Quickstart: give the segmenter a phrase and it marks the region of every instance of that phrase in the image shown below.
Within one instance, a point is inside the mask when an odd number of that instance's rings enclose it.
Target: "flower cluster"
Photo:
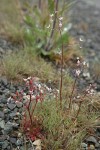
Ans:
[[[75,77],[79,77],[80,75],[84,70],[84,69],[89,67],[89,65],[86,61],[82,61],[78,56],[77,59],[75,60],[77,60],[76,64]]]
[[[25,83],[24,89],[20,91],[16,91],[15,96],[14,94],[13,98],[17,106],[18,103],[22,103],[22,108],[23,106],[22,112],[23,110],[22,114],[21,123],[24,134],[25,132],[26,137],[32,141],[34,141],[38,136],[38,138],[42,137],[42,133],[41,135],[42,129],[42,122],[40,118],[36,117],[34,113],[37,107],[37,104],[40,103],[42,107],[42,103],[46,98],[48,99],[52,99],[49,97],[57,97],[58,93],[58,91],[54,89],[49,88],[46,84],[41,83],[38,78],[34,77],[28,77],[27,79],[23,79]]]

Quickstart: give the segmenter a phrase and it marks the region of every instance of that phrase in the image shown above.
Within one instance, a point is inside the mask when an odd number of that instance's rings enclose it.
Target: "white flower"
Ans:
[[[55,14],[50,14],[50,17],[53,17],[54,15]]]
[[[63,19],[63,17],[60,17],[59,20],[62,21]]]
[[[83,66],[86,66],[86,62],[84,60],[83,62]]]
[[[77,57],[77,61],[78,60],[81,58]]]
[[[62,27],[62,23],[60,21],[59,26],[60,29]]]
[[[78,68],[75,73],[77,77],[78,76],[79,76],[81,72]]]
[[[80,60],[78,58],[77,62],[77,66],[81,65],[80,64]]]

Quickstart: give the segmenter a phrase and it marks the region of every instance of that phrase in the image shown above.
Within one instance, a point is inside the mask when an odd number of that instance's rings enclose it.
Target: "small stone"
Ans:
[[[3,108],[4,106],[4,104],[0,103],[0,108]]]
[[[11,111],[12,110],[16,107],[16,104],[10,104],[12,103],[9,104],[8,102],[8,107]]]
[[[0,138],[0,142],[2,142],[8,139],[8,136],[6,135],[1,135]]]
[[[83,75],[83,77],[89,80],[90,78],[90,73],[88,72],[84,72]]]
[[[14,144],[16,143],[17,139],[15,137],[11,137],[10,140],[11,143]]]
[[[90,145],[89,148],[91,150],[95,150],[95,146],[94,145]]]
[[[12,123],[12,127],[16,129],[18,129],[19,124],[17,123]]]
[[[10,109],[6,108],[2,111],[6,114],[10,112]]]
[[[22,133],[18,133],[18,137],[21,137],[22,135]]]
[[[0,118],[2,118],[3,120],[4,116],[4,112],[0,111]]]
[[[97,140],[92,136],[89,137],[85,140],[89,143],[93,143],[94,145],[97,144]]]
[[[19,138],[16,142],[16,144],[17,146],[22,145],[22,142]]]
[[[4,133],[7,134],[11,132],[13,128],[13,126],[11,122],[7,122],[4,127]]]
[[[33,143],[34,146],[41,146],[41,140],[39,138],[37,141],[36,139]]]
[[[1,98],[1,103],[6,104],[7,103],[7,99],[4,93]]]
[[[20,101],[16,102],[16,106],[19,108],[22,107],[23,103],[22,105],[22,102],[18,102]]]
[[[8,147],[9,143],[6,139],[3,143],[2,148],[2,149],[6,149]]]
[[[96,143],[95,147],[98,148],[100,148],[100,144],[98,143]]]
[[[5,124],[4,120],[1,120],[0,123],[0,128],[4,128]]]
[[[9,114],[9,115],[12,120],[16,115],[17,114],[13,112]]]
[[[85,148],[86,149],[87,148],[87,144],[85,143],[81,143],[81,148]]]
[[[1,80],[2,84],[5,86],[8,84],[7,79],[6,77],[2,77]]]
[[[15,113],[19,112],[18,111],[18,108],[16,108],[12,111]]]
[[[4,54],[4,50],[0,47],[0,54]]]

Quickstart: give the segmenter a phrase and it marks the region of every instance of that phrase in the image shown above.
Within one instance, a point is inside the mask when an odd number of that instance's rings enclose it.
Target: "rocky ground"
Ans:
[[[83,78],[85,78],[85,80],[82,79],[81,83],[80,84],[82,85],[87,82],[88,83],[96,83],[97,85],[97,91],[100,91],[100,70],[99,65],[98,65],[96,70],[95,71],[94,64],[100,64],[100,28],[100,6],[98,6],[100,2],[99,3],[95,3],[99,1],[98,0],[94,2],[95,1],[85,0],[80,0],[82,1],[77,0],[77,1],[74,5],[70,12],[71,20],[71,25],[70,34],[76,38],[79,44],[80,51],[82,51],[85,55],[86,60],[89,64],[89,70],[84,73]],[[98,72],[98,78],[95,76]]]
[[[71,19],[71,29],[70,27],[69,33],[76,38],[79,43],[80,51],[85,50],[82,52],[84,52],[86,60],[89,64],[89,69],[83,74],[81,79],[79,83],[80,88],[82,88],[88,84],[91,83],[95,83],[97,87],[96,89],[100,94],[100,72],[98,76],[99,77],[95,77],[96,73],[95,74],[95,69],[93,68],[95,63],[100,64],[100,25],[100,1],[98,0],[95,1],[91,0],[77,0],[70,13]],[[82,143],[83,150],[85,150],[87,149],[87,145],[88,141],[91,145],[92,144],[90,149],[99,150],[100,150],[100,125],[96,130],[96,134],[93,136],[91,136],[86,139],[85,139],[84,143]],[[95,149],[93,145],[96,136],[99,140],[96,148],[96,142],[95,145]],[[98,64],[97,69],[99,72],[100,70],[100,68]]]
[[[85,52],[86,60],[90,63],[90,67],[86,73],[85,71],[85,73],[80,81],[81,88],[86,82],[90,83],[96,83],[97,87],[97,91],[100,92],[100,78],[96,79],[95,79],[91,68],[93,63],[98,62],[100,61],[100,8],[97,4],[91,1],[88,3],[83,0],[77,2],[70,13],[72,19],[71,22],[72,26],[69,32],[72,35],[79,41],[80,45]],[[14,101],[13,101],[8,97],[14,94],[16,90],[20,90],[22,87],[15,85],[13,85],[7,81],[6,77],[0,77],[0,149],[3,150],[14,150],[16,149],[23,150],[23,141],[20,131],[18,135],[18,133],[19,121],[21,113],[22,103],[19,103],[17,106]],[[91,150],[100,150],[100,123],[99,126],[96,128],[95,133],[93,136],[89,136],[83,141],[82,146],[83,150],[87,150],[87,145],[90,144],[91,146]],[[9,53],[14,50],[19,49],[16,46],[1,37],[0,38],[0,58],[7,52]],[[97,3],[100,0],[96,0]]]

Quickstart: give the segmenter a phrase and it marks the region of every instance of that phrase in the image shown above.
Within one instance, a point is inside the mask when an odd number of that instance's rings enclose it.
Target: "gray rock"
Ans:
[[[6,121],[2,120],[0,122],[0,128],[4,128],[5,124],[5,122]]]
[[[2,145],[2,149],[6,149],[8,147],[9,143],[7,140],[5,140]]]
[[[81,143],[81,148],[82,150],[86,150],[88,147],[89,146],[85,143]]]
[[[100,144],[98,143],[96,143],[95,148],[100,148]]]
[[[12,144],[16,144],[17,139],[14,137],[10,137],[10,139],[9,139]]]
[[[93,143],[95,145],[98,143],[95,137],[91,136],[90,136],[86,139],[87,143]]]
[[[19,138],[16,142],[16,144],[17,146],[22,145],[22,140],[20,139]]]
[[[9,114],[10,118],[12,119],[17,115],[15,114],[17,113],[13,112]]]
[[[4,106],[4,104],[0,103],[0,108],[3,108]]]
[[[16,129],[18,129],[19,124],[17,123],[12,123],[12,127]]]
[[[4,116],[4,112],[0,111],[0,118],[2,118],[3,120]]]
[[[16,108],[12,111],[15,113],[19,112],[18,111],[18,108]]]
[[[2,94],[0,101],[1,99],[1,103],[6,104],[7,103],[7,99],[4,93],[3,96]]]
[[[6,108],[2,111],[6,114],[10,112],[10,109]]]
[[[12,131],[13,127],[12,123],[11,122],[7,122],[4,127],[4,133],[7,134],[8,134]]]
[[[5,86],[7,86],[8,82],[7,83],[7,78],[6,77],[2,77],[1,80],[2,84]]]
[[[16,102],[16,106],[19,108],[22,107],[23,103],[22,105],[22,102]]]
[[[0,138],[0,142],[2,142],[8,139],[8,136],[6,135],[1,135]]]
[[[94,145],[90,145],[89,149],[91,150],[95,150],[95,146]]]
[[[8,107],[11,111],[12,110],[16,107],[16,104],[8,103]]]

